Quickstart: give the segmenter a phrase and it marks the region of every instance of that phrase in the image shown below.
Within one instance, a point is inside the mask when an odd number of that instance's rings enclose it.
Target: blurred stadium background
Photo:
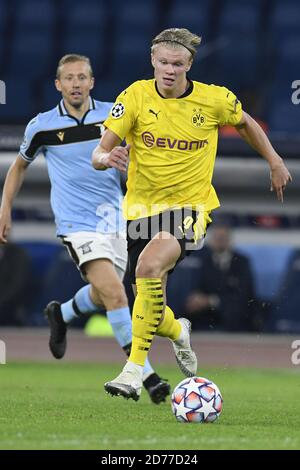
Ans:
[[[226,86],[236,93],[246,110],[262,124],[278,152],[286,161],[295,181],[286,190],[284,204],[277,203],[274,193],[269,193],[269,177],[267,165],[229,129],[222,129],[214,180],[222,205],[215,215],[224,219],[232,226],[235,247],[250,257],[255,279],[256,295],[266,309],[266,321],[259,326],[262,331],[292,333],[300,332],[300,210],[300,152],[300,105],[292,104],[293,82],[300,79],[300,5],[298,0],[191,0],[111,1],[96,0],[0,0],[0,79],[6,83],[6,104],[0,105],[0,183],[2,187],[6,171],[17,153],[26,123],[37,113],[54,107],[60,98],[53,84],[57,62],[63,54],[75,52],[91,57],[96,79],[93,97],[105,101],[113,101],[119,92],[134,80],[151,77],[150,46],[152,37],[166,27],[186,27],[203,36],[203,41],[191,72],[192,79]],[[26,313],[22,321],[24,326],[43,326],[42,308],[51,299],[68,300],[82,283],[76,269],[56,238],[49,201],[49,183],[43,158],[39,158],[29,170],[25,184],[15,204],[12,240],[25,247],[31,258],[32,284]],[[170,279],[170,302],[177,312],[181,312],[187,295],[197,285],[198,253],[184,260]]]

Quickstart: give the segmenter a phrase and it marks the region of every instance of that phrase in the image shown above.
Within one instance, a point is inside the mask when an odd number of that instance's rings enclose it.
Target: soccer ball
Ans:
[[[214,422],[220,416],[222,409],[223,399],[219,388],[211,381],[202,377],[194,377],[192,378],[187,378],[180,382],[175,388],[172,394],[171,400],[172,406],[172,410],[176,418],[180,422],[185,422],[208,423]]]

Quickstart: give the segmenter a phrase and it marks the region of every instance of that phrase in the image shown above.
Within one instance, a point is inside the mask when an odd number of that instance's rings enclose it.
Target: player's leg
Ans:
[[[99,306],[94,303],[91,297],[91,285],[86,285],[77,292],[73,298],[62,304],[57,301],[53,301],[48,304],[44,311],[49,323],[50,329],[50,334],[49,347],[51,352],[55,358],[60,359],[64,356],[66,350],[67,340],[66,342],[67,328],[68,324],[74,319],[86,313],[99,312]],[[75,263],[85,281],[84,265],[91,260],[97,258],[97,242],[95,234],[91,232],[78,232],[62,237],[63,244],[67,249],[70,256]]]
[[[130,355],[132,333],[131,318],[126,293],[122,282],[127,263],[127,240],[121,237],[115,238],[105,237],[89,233],[77,233],[65,238],[64,243],[67,247],[70,254],[80,270],[83,278],[90,283],[78,291],[73,298],[62,304],[55,301],[50,302],[46,308],[45,312],[48,318],[51,329],[51,333],[49,345],[52,353],[58,360],[65,355],[67,326],[73,319],[84,316],[86,314],[96,313],[103,308],[107,310],[107,317],[112,327],[116,339],[127,355]],[[157,404],[165,400],[170,393],[170,386],[155,373],[147,358],[143,374],[143,382],[152,401]],[[90,249],[82,250],[83,245]]]
[[[181,253],[181,247],[175,237],[167,233],[159,233],[148,243],[140,255],[138,261],[136,272],[136,278],[137,294],[133,311],[133,341],[131,353],[128,362],[119,376],[112,381],[105,384],[105,390],[112,394],[119,394],[127,398],[138,399],[141,392],[141,385],[142,369],[156,331],[163,317],[164,305],[163,278],[169,270],[173,269]],[[171,317],[170,312],[168,315],[168,336],[170,339],[182,342],[182,330],[185,329],[185,325]],[[194,364],[190,364],[194,372],[196,359],[193,352],[194,360]],[[193,375],[190,370],[188,375]]]
[[[115,336],[119,344],[129,357],[131,351],[132,337],[132,321],[128,305],[128,301],[122,281],[124,275],[124,271],[120,266],[115,268],[109,260],[96,260],[89,263],[85,269],[87,278],[92,287],[91,292],[93,301],[97,304],[101,303],[107,311],[107,317],[112,327]],[[144,387],[146,388],[152,401],[157,404],[165,400],[170,393],[170,386],[155,373],[147,357],[144,366],[142,379]]]
[[[195,354],[192,350],[190,341],[191,327],[191,323],[188,319],[184,318],[175,319],[174,311],[166,304],[164,310],[162,317],[155,334],[159,336],[169,338],[172,342],[178,364],[184,375],[189,376],[193,376],[196,374],[197,364],[197,359]],[[164,296],[166,300],[166,291],[168,275],[167,273],[162,280]],[[133,285],[133,290],[136,296],[136,285]]]

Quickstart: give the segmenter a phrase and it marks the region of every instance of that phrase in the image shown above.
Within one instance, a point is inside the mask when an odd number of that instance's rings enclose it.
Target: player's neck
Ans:
[[[190,83],[188,79],[185,79],[182,84],[180,84],[174,90],[170,90],[160,89],[160,88],[157,82],[157,88],[160,94],[165,98],[176,98],[180,97],[186,92],[190,85]]]
[[[89,98],[79,107],[75,107],[68,103],[64,100],[64,105],[69,115],[70,115],[80,120],[82,119],[82,118],[89,109],[90,105],[90,103]]]

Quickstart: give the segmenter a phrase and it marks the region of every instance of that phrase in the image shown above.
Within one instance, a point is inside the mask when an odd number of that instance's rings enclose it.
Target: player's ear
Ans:
[[[151,53],[151,63],[154,68],[155,66],[155,61],[153,53]]]
[[[60,82],[60,80],[56,79],[55,80],[55,86],[58,91],[61,92],[62,90]]]
[[[90,91],[91,90],[94,88],[95,80],[93,76],[91,79]]]
[[[186,68],[186,72],[188,72],[191,68],[193,61],[191,58]]]

